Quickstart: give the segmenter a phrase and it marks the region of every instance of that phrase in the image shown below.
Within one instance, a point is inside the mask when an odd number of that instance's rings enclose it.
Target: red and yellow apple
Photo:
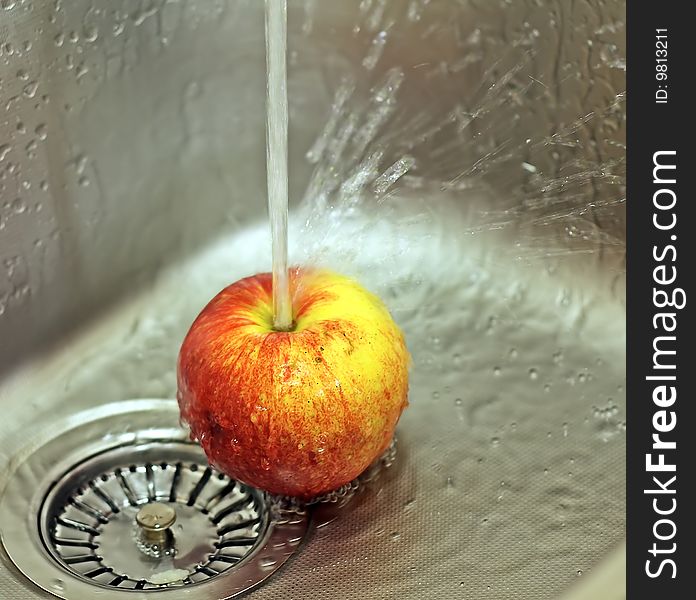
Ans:
[[[178,400],[182,417],[214,465],[237,480],[272,493],[308,499],[336,489],[357,477],[388,448],[400,415],[407,404],[409,355],[402,334],[381,301],[349,278],[324,270],[295,270],[291,279],[294,324],[291,332],[273,330],[271,274],[265,273],[242,279],[222,290],[203,310],[192,325],[181,347],[178,363]]]

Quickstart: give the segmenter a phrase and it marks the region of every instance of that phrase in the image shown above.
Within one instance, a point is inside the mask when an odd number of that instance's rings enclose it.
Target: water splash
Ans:
[[[471,206],[469,225],[465,232],[474,235],[504,230],[513,231],[518,243],[510,251],[514,259],[526,261],[597,253],[598,247],[621,256],[626,248],[621,223],[625,198],[625,149],[621,142],[625,118],[625,94],[622,90],[599,101],[581,100],[592,109],[583,111],[581,102],[573,119],[563,92],[572,76],[611,78],[622,85],[607,63],[576,66],[589,72],[574,74],[563,64],[554,72],[544,71],[544,38],[531,15],[495,53],[490,32],[473,26],[463,5],[433,0],[413,0],[404,6],[387,0],[362,0],[351,32],[363,51],[356,71],[340,73],[325,124],[306,156],[314,168],[304,199],[308,233],[326,232],[325,247],[334,231],[326,227],[327,209],[339,221],[358,211],[370,213],[372,222],[392,217],[392,206],[404,197],[446,195]],[[321,261],[322,250],[305,252],[300,260]],[[536,113],[547,109],[560,118],[541,120]],[[545,129],[529,130],[531,122],[542,122]],[[441,45],[431,50],[433,40]]]

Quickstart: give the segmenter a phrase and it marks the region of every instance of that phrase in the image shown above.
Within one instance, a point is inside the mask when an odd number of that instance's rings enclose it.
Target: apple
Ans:
[[[258,274],[233,283],[212,299],[195,320],[183,342],[178,359],[178,400],[182,418],[190,427],[192,437],[199,441],[211,463],[235,479],[271,493],[309,499],[336,489],[358,477],[390,444],[398,419],[407,404],[409,356],[403,336],[382,302],[352,279],[325,270],[292,269],[293,327],[289,332],[273,330],[271,273]]]

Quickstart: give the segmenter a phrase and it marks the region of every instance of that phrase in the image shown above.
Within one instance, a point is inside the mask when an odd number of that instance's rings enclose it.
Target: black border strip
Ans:
[[[693,237],[687,212],[695,198],[690,179],[696,168],[689,147],[696,142],[696,106],[689,92],[696,82],[693,22],[687,18],[688,2],[634,0],[627,8],[627,207],[628,211],[627,304],[628,479],[627,500],[627,598],[676,599],[696,598],[693,557],[696,553],[693,515],[696,505],[692,478],[696,433],[692,407],[696,401],[692,382],[696,359],[691,337],[695,334],[690,314],[696,301],[693,284]],[[650,455],[650,462],[676,466],[674,471],[651,471],[646,464],[646,455]],[[654,433],[663,442],[676,442],[676,448],[654,448]],[[679,306],[685,296],[687,305],[680,309],[668,306],[659,307],[667,297]],[[653,172],[655,162],[676,167]],[[673,208],[656,209],[655,202],[667,207],[675,197]],[[677,219],[673,228],[659,229],[673,220]],[[676,354],[656,353],[655,349],[672,351]],[[674,319],[655,315],[673,313]],[[664,329],[677,323],[674,332]],[[666,41],[666,48],[657,42]]]

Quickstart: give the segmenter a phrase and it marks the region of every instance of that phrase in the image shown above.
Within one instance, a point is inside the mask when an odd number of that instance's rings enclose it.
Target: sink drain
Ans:
[[[178,413],[173,403],[162,401],[137,401],[132,412],[98,418],[63,432],[27,455],[10,478],[0,502],[0,531],[6,552],[22,573],[42,588],[63,599],[152,597],[150,592],[165,593],[167,598],[228,599],[255,586],[276,571],[297,550],[309,525],[305,511],[285,512],[266,494],[237,482],[209,465],[201,448],[186,439],[186,433],[178,425]],[[160,426],[168,421],[173,427]]]
[[[157,589],[166,584],[188,585],[217,577],[245,558],[262,538],[267,524],[267,513],[262,495],[216,471],[201,458],[197,447],[190,444],[159,441],[145,445],[121,447],[107,451],[74,467],[56,484],[47,497],[40,513],[41,537],[53,557],[76,576],[102,586],[126,589]],[[172,538],[166,549],[167,536],[163,535],[161,545],[149,543],[135,518],[150,506],[160,506],[169,511],[175,523],[161,532]]]

